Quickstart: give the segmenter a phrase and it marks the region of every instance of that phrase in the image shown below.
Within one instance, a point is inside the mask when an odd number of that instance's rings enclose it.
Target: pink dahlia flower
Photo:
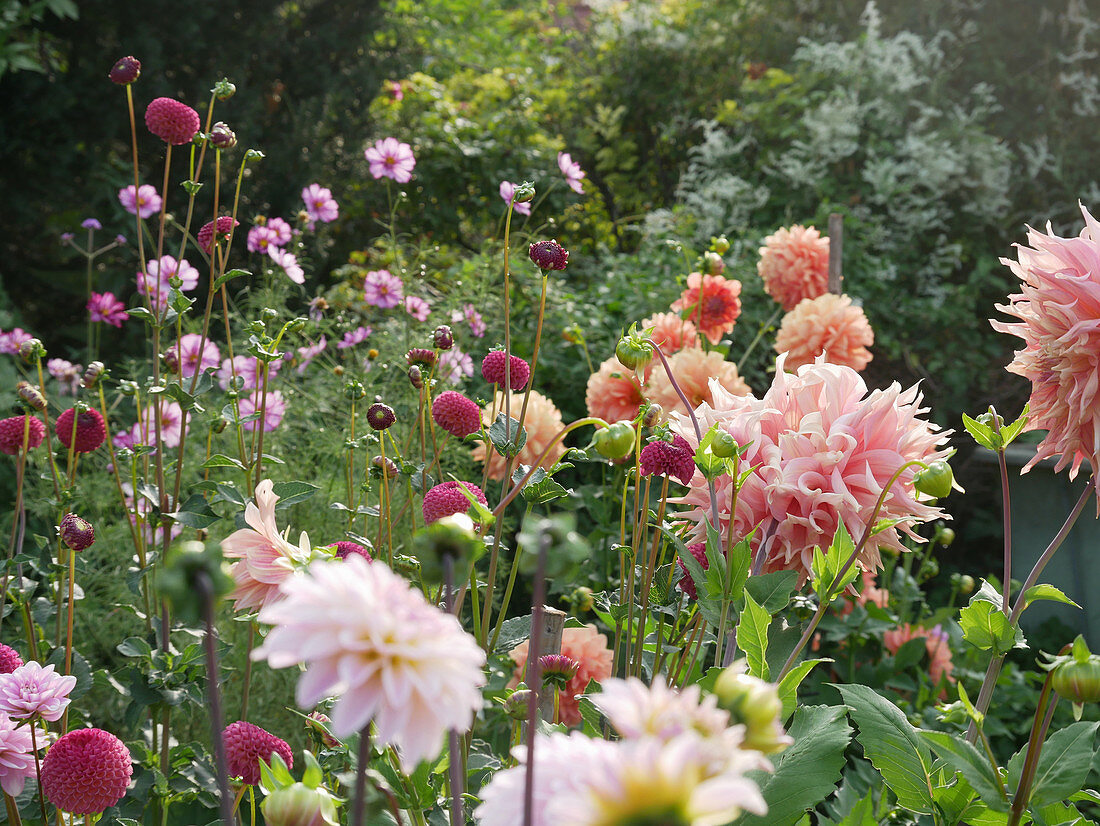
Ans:
[[[369,271],[365,277],[364,290],[364,296],[366,303],[384,309],[390,309],[399,305],[403,298],[403,284],[400,278],[386,270]]]
[[[582,181],[587,175],[581,168],[579,163],[573,161],[569,153],[559,152],[557,157],[559,169],[565,178],[568,185],[572,190],[578,194],[583,194],[584,192]]]
[[[378,742],[397,747],[403,769],[411,772],[420,761],[437,756],[447,730],[467,730],[482,705],[485,654],[454,616],[441,611],[385,565],[368,563],[357,555],[341,561],[316,561],[281,587],[284,599],[261,610],[260,621],[274,626],[253,658],[266,659],[273,669],[303,664],[307,666],[297,685],[297,703],[306,708],[329,696],[339,697],[332,711],[332,732],[343,738],[374,722]]]
[[[481,368],[482,376],[486,382],[502,387],[507,384],[511,390],[521,390],[526,386],[530,377],[530,365],[520,357],[511,355],[507,362],[507,372],[506,368],[505,352],[501,350],[491,350],[483,360]]]
[[[752,390],[738,373],[735,362],[727,361],[719,351],[706,352],[699,348],[687,348],[677,352],[668,358],[669,365],[681,389],[694,409],[701,404],[712,402],[712,380],[716,382],[734,396],[747,396]],[[687,414],[684,405],[661,364],[651,365],[651,372],[647,394],[650,399],[663,407],[666,415],[674,411]]]
[[[319,221],[325,223],[331,222],[337,219],[339,214],[339,208],[329,189],[314,183],[304,188],[301,193],[305,206],[306,212],[311,222]]]
[[[741,740],[742,731],[730,728],[730,713],[718,707],[717,697],[712,694],[703,695],[698,685],[691,685],[681,689],[669,688],[662,677],[657,676],[649,686],[637,678],[611,678],[601,682],[601,693],[592,696],[593,702],[608,719],[619,735],[626,739],[654,738],[665,743],[686,732],[694,732],[705,737],[725,740],[735,748]]]
[[[695,271],[688,276],[686,287],[680,298],[671,305],[672,309],[685,315],[712,344],[717,344],[723,335],[732,330],[741,312],[740,292],[742,287],[741,282],[718,275],[704,275]]]
[[[649,336],[666,356],[685,348],[693,348],[698,346],[698,332],[694,323],[675,313],[657,313],[640,322],[639,329],[650,330]]]
[[[786,369],[793,372],[803,365],[812,363],[822,354],[829,363],[847,365],[860,373],[873,357],[867,348],[873,345],[874,337],[872,329],[861,307],[853,304],[850,297],[824,293],[816,298],[803,300],[783,318],[774,346],[778,353],[787,353]]]
[[[424,495],[422,510],[425,523],[430,524],[448,516],[467,513],[471,506],[471,502],[459,488],[463,487],[482,505],[487,507],[488,503],[480,487],[472,483],[457,481],[447,481],[435,486]]]
[[[511,206],[515,191],[515,183],[505,180],[500,183],[499,190],[500,197],[507,203]],[[514,212],[522,215],[531,216],[532,203],[529,201],[514,204]]]
[[[715,482],[723,543],[731,529],[736,541],[756,529],[752,542],[754,553],[763,553],[762,570],[794,569],[805,582],[815,546],[828,546],[841,520],[856,541],[872,521],[899,520],[895,525],[870,536],[857,562],[867,571],[880,568],[879,548],[907,551],[898,532],[920,542],[913,525],[945,516],[941,510],[919,501],[911,480],[919,468],[906,468],[890,488],[877,515],[873,511],[879,495],[898,469],[912,460],[930,463],[948,455],[943,446],[948,434],[920,416],[927,411],[916,386],[904,391],[896,383],[885,389],[869,391],[859,374],[848,367],[820,362],[800,368],[796,376],[785,372],[780,356],[772,386],[762,398],[735,395],[712,383],[713,402],[700,405],[695,412],[703,431],[717,423],[748,451],[741,459],[743,469],[754,468],[739,492],[736,511],[731,521],[729,479],[726,475]],[[688,542],[703,541],[711,501],[701,473],[697,473],[687,494],[677,501],[691,509],[682,515],[692,524]],[[697,444],[692,424],[681,414],[673,414],[673,426],[693,447]]]
[[[364,153],[369,165],[370,174],[376,179],[385,177],[393,179],[396,183],[406,183],[411,180],[412,174],[416,161],[411,146],[390,137],[378,141],[372,146],[367,148]]]
[[[268,390],[265,404],[261,398],[262,390],[257,388],[250,394],[239,399],[239,413],[242,418],[263,411],[264,432],[270,432],[278,428],[284,418],[286,410],[286,401],[282,393],[276,390]],[[258,425],[258,420],[250,420],[242,424],[243,430],[247,432],[254,431]]]
[[[24,436],[26,433],[28,450],[39,447],[45,437],[45,426],[41,420],[28,414],[20,416],[11,417],[0,420],[0,452],[9,455],[17,455],[23,448]]]
[[[1013,322],[991,321],[994,329],[1022,338],[1024,345],[1006,369],[1031,381],[1029,428],[1049,431],[1024,471],[1046,458],[1057,456],[1056,472],[1069,465],[1071,478],[1075,477],[1082,463],[1090,465],[1100,492],[1100,290],[1100,224],[1082,205],[1085,227],[1077,238],[1061,238],[1049,229],[1045,234],[1029,228],[1027,246],[1017,245],[1018,261],[1000,259],[1021,280],[1021,292],[1010,296],[1008,305],[997,305],[998,310],[1019,320]]]
[[[191,333],[181,337],[171,348],[177,357],[180,371],[184,377],[190,378],[197,372],[201,372],[218,367],[221,361],[220,351],[216,344],[208,338],[204,341],[200,334]]]
[[[597,371],[589,377],[586,388],[586,405],[590,416],[598,417],[610,422],[625,420],[630,421],[636,417],[645,398],[641,385],[634,372],[626,369],[614,355],[602,363]],[[648,364],[642,379],[648,379],[653,366]]]
[[[72,814],[98,814],[117,803],[126,793],[133,771],[131,754],[120,739],[110,733],[94,727],[69,731],[50,747],[42,764],[42,789],[47,799],[60,810]]]
[[[677,563],[681,573],[681,577],[678,583],[680,589],[692,600],[697,599],[697,588],[695,582],[682,559],[678,558]],[[709,567],[709,560],[706,554],[705,543],[697,542],[686,547],[705,572]]]
[[[215,220],[209,221],[200,228],[196,235],[196,239],[200,248],[208,254],[212,254],[215,240],[225,241],[240,223],[231,216],[220,216]]]
[[[114,296],[112,292],[100,293],[92,292],[86,307],[89,312],[91,321],[107,323],[120,329],[123,323],[130,318],[125,309],[125,304]]]
[[[98,448],[107,437],[106,425],[102,415],[92,407],[77,414],[76,408],[69,408],[60,415],[55,423],[55,434],[66,449],[71,448],[77,453],[89,453]]]
[[[805,228],[799,225],[794,225],[788,229],[782,227],[774,234],[767,237],[759,251],[761,256],[757,266],[758,272],[763,281],[766,292],[788,312],[792,310],[804,299],[817,297],[826,292],[828,279],[829,239],[821,236],[814,227]]]
[[[142,185],[135,191],[135,187],[131,185],[120,189],[118,193],[119,202],[127,212],[138,215],[141,219],[146,219],[158,213],[161,209],[163,201],[153,185]]]
[[[526,444],[514,460],[513,468],[520,464],[534,465],[564,426],[561,413],[551,400],[536,391],[531,391],[526,416],[523,423],[527,436]],[[502,479],[505,471],[505,459],[494,450],[488,460],[488,476],[492,479]],[[539,464],[548,469],[552,467],[567,449],[558,441]],[[523,402],[523,391],[509,393],[510,416],[518,421]],[[478,444],[471,453],[475,460],[484,463],[486,459],[486,448],[484,444]],[[499,389],[495,395],[495,409],[498,413],[505,410],[504,394]],[[488,428],[492,423],[489,409],[482,409],[481,422]]]
[[[464,438],[478,431],[480,427],[481,420],[477,404],[472,400],[457,391],[444,391],[432,402],[432,416],[435,424],[452,435],[460,438]]]
[[[179,101],[165,97],[159,97],[150,102],[145,113],[145,122],[149,131],[171,145],[181,145],[190,143],[200,128],[200,118],[195,110]]]
[[[225,558],[235,560],[230,571],[237,586],[230,595],[237,611],[260,609],[281,599],[279,587],[297,567],[307,563],[311,555],[311,546],[305,532],[301,534],[298,548],[291,544],[284,533],[280,534],[275,523],[275,506],[279,498],[273,491],[273,482],[266,478],[255,487],[255,501],[246,505],[245,520],[249,527],[238,530],[222,541],[221,545]]]
[[[270,766],[273,754],[278,754],[288,768],[293,767],[293,753],[288,743],[260,727],[245,721],[237,721],[226,727],[221,735],[225,747],[228,773],[232,776],[241,778],[244,785],[254,786],[260,783],[261,777],[259,765],[260,761]]]
[[[76,684],[76,677],[57,674],[54,665],[43,666],[31,660],[8,674],[0,674],[0,712],[16,719],[24,719],[38,715],[46,721],[54,722],[60,719],[70,702],[69,695]]]
[[[26,779],[36,777],[36,772],[32,738],[29,726],[17,726],[8,715],[0,713],[0,790],[13,797],[18,796],[23,790]]]
[[[639,465],[643,476],[654,475],[675,478],[685,485],[689,484],[695,472],[694,447],[679,435],[674,435],[671,443],[660,440],[651,441],[642,448],[639,458]]]
[[[11,647],[4,644],[0,644],[0,674],[5,674],[10,673],[21,667],[24,663],[16,650]]]
[[[926,628],[905,624],[883,634],[884,647],[895,655],[902,645],[913,639],[923,638],[929,659],[929,675],[933,684],[939,686],[944,679],[954,683],[952,655],[947,634],[939,624],[931,628]],[[946,698],[946,686],[940,695]]]
[[[581,721],[578,698],[586,689],[590,681],[595,680],[601,683],[612,675],[612,655],[606,636],[599,633],[595,625],[589,624],[579,628],[566,628],[563,632],[561,653],[580,664],[578,671],[564,689],[560,691],[558,716],[556,721],[571,726],[579,725]],[[516,687],[523,679],[527,665],[529,641],[525,640],[515,647],[509,654],[515,665],[509,687]]]

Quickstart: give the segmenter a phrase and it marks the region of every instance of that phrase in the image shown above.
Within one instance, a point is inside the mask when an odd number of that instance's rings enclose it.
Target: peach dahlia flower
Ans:
[[[564,426],[561,413],[551,400],[536,391],[532,391],[523,425],[527,435],[525,446],[514,460],[513,468],[520,464],[533,465]],[[489,458],[489,478],[500,479],[504,477],[505,459],[494,450]],[[511,418],[518,420],[522,409],[524,392],[510,393],[509,405]],[[551,468],[564,453],[566,449],[559,441],[540,464],[545,468]],[[486,462],[486,446],[480,443],[471,454],[476,461]],[[504,394],[499,390],[495,396],[495,410],[499,413],[505,411]],[[486,427],[491,426],[494,417],[489,409],[482,409],[482,420]]]
[[[939,624],[929,629],[906,623],[893,630],[885,631],[883,640],[884,645],[892,654],[896,654],[903,644],[913,639],[923,638],[929,658],[929,675],[934,685],[938,685],[944,677],[950,682],[954,681],[952,655],[949,645],[948,637]],[[946,696],[945,688],[940,696]]]
[[[1088,462],[1100,491],[1100,362],[1100,223],[1081,205],[1085,226],[1078,238],[1063,238],[1053,234],[1048,224],[1048,234],[1028,229],[1029,246],[1017,245],[1018,261],[1000,259],[1021,281],[1021,293],[1010,295],[1008,305],[997,305],[998,310],[1019,320],[1015,322],[990,321],[996,330],[1020,337],[1025,345],[1005,369],[1028,379],[1032,384],[1029,428],[1049,431],[1024,471],[1045,458],[1058,456],[1056,472],[1069,465],[1071,479],[1076,475],[1082,463]]]
[[[675,353],[667,359],[678,384],[694,408],[704,403],[710,404],[713,400],[711,387],[712,380],[734,396],[746,396],[752,391],[738,372],[735,363],[727,360],[717,351],[704,352],[701,348],[688,348]],[[661,364],[653,364],[647,391],[648,398],[662,406],[667,414],[674,411],[686,414],[686,409]]]
[[[863,370],[873,357],[867,348],[873,344],[874,338],[872,329],[861,307],[853,304],[850,296],[825,293],[816,298],[803,300],[783,318],[774,346],[778,353],[787,353],[786,370],[793,371],[805,364],[813,363],[823,353],[828,363],[847,365],[858,372]]]
[[[698,346],[698,332],[695,325],[692,321],[685,319],[678,314],[669,312],[653,314],[639,324],[639,329],[646,330],[652,330],[650,337],[666,356],[679,350]]]
[[[828,277],[829,239],[821,236],[816,228],[794,225],[788,229],[782,228],[772,235],[767,237],[759,251],[761,256],[757,266],[758,272],[763,281],[766,292],[788,312],[795,308],[803,299],[819,297],[827,290]]]
[[[680,298],[671,305],[671,309],[686,314],[686,318],[694,323],[711,344],[717,344],[723,335],[733,329],[741,312],[740,294],[742,286],[740,281],[729,279],[719,275],[704,275],[694,271],[688,277],[686,287]]]
[[[586,389],[586,405],[590,416],[598,417],[610,422],[625,420],[633,420],[637,414],[644,399],[642,387],[635,372],[626,368],[613,355],[600,365],[599,369],[589,377]],[[652,369],[652,363],[646,367],[643,380],[647,379]]]

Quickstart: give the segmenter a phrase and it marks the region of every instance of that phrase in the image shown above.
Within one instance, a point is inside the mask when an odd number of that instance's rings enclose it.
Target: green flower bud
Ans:
[[[212,90],[218,100],[223,101],[232,97],[236,91],[235,85],[226,78],[217,82]]]
[[[521,203],[530,202],[536,196],[536,191],[533,182],[525,181],[515,186],[513,194],[513,203]]]
[[[735,455],[739,446],[733,436],[726,432],[718,430],[715,434],[710,446],[712,454],[719,458],[730,458]]]
[[[160,567],[157,580],[157,590],[172,608],[173,617],[184,624],[195,625],[202,621],[203,605],[197,585],[198,577],[203,573],[209,578],[214,603],[233,589],[234,583],[218,543],[205,544],[195,541],[186,541],[179,543],[169,550],[165,564]]]
[[[642,371],[649,364],[653,357],[653,344],[645,339],[644,334],[638,332],[636,322],[621,338],[616,347],[615,353],[618,360],[626,368],[637,371]]]
[[[744,663],[735,663],[720,674],[713,690],[720,706],[731,713],[731,723],[745,724],[746,732],[742,747],[766,753],[774,753],[782,750],[793,741],[782,730],[780,718],[782,706],[776,686],[743,673]]]
[[[265,821],[270,826],[338,826],[337,812],[335,802],[331,795],[323,788],[311,789],[300,781],[290,786],[275,790],[265,798],[261,806]]]
[[[949,495],[952,487],[953,475],[950,467],[945,461],[939,460],[930,464],[914,476],[913,483],[916,490],[938,499]]]
[[[615,423],[596,431],[593,437],[593,446],[598,453],[608,459],[624,459],[632,453],[635,442],[635,434],[632,424],[624,421]]]
[[[529,705],[533,696],[532,692],[525,688],[519,688],[510,695],[504,702],[504,709],[509,718],[518,721],[523,721],[527,719],[528,715]]]

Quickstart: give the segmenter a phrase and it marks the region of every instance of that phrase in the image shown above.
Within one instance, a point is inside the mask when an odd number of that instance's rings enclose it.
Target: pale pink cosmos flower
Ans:
[[[460,384],[463,379],[473,375],[474,369],[472,357],[467,353],[463,351],[456,345],[450,349],[441,353],[436,368],[436,376],[440,381],[454,385]]]
[[[218,367],[221,360],[220,351],[216,344],[208,338],[204,341],[200,334],[193,333],[182,336],[171,349],[175,352],[178,360],[181,375],[187,378],[192,377],[195,373]]]
[[[184,293],[196,288],[199,278],[199,272],[185,259],[178,261],[170,255],[165,255],[157,260],[148,260],[145,272],[137,274],[136,279],[138,292],[153,301],[157,298],[159,284],[159,309],[163,310],[167,304],[167,300],[171,287],[169,282],[174,275],[181,280],[179,290]]]
[[[792,310],[804,299],[818,297],[827,291],[828,275],[829,239],[821,236],[816,228],[794,225],[789,228],[782,228],[772,235],[765,238],[757,268],[767,293],[788,312]]]
[[[812,363],[822,354],[829,363],[847,365],[861,372],[873,357],[868,349],[874,342],[873,331],[861,306],[854,304],[849,296],[825,293],[813,299],[804,299],[783,318],[774,346],[777,353],[787,353],[786,370],[793,371],[802,365]]]
[[[105,322],[120,329],[123,322],[128,320],[129,316],[125,309],[125,304],[114,296],[112,292],[100,293],[93,292],[86,306],[92,322]]]
[[[164,445],[169,448],[178,447],[184,431],[184,415],[181,407],[177,402],[160,399],[161,419],[161,435]],[[155,444],[156,427],[155,422],[155,405],[159,402],[153,401],[144,407],[141,418],[131,431],[132,444],[138,445],[151,446]]]
[[[364,154],[369,164],[370,174],[376,179],[387,177],[398,183],[405,183],[411,180],[413,170],[416,163],[412,149],[409,144],[400,142],[395,138],[389,137],[378,141],[372,146],[366,149]]]
[[[14,328],[13,330],[5,332],[0,330],[0,354],[17,355],[20,347],[22,343],[34,337],[21,328]]]
[[[162,200],[154,186],[146,184],[140,186],[137,190],[135,199],[135,186],[130,185],[119,190],[118,195],[119,202],[127,212],[138,215],[141,219],[146,219],[160,212],[162,205]]]
[[[69,695],[77,683],[76,677],[57,674],[53,664],[44,667],[37,662],[31,661],[9,673],[0,675],[0,712],[16,719],[25,719],[37,715],[50,723],[60,719],[70,702]]]
[[[273,669],[305,664],[305,671],[297,683],[296,702],[308,708],[327,697],[338,697],[331,714],[333,735],[344,738],[374,722],[378,742],[396,747],[404,771],[411,772],[420,761],[436,757],[448,730],[466,731],[482,706],[485,654],[452,614],[442,612],[385,565],[368,563],[361,556],[351,555],[343,561],[317,561],[282,584],[283,601],[264,606],[258,620],[274,626],[252,658],[265,659]]]
[[[300,285],[304,283],[305,278],[303,268],[299,265],[295,255],[287,251],[270,244],[267,248],[267,253],[270,259],[278,266],[283,269],[288,278],[295,283]]]
[[[278,233],[267,226],[263,226],[258,225],[252,227],[248,233],[246,243],[247,249],[251,252],[257,252],[266,254],[270,246],[278,246]]]
[[[895,473],[910,461],[929,463],[946,458],[946,433],[920,416],[926,412],[917,385],[903,391],[897,383],[883,390],[869,390],[860,375],[850,367],[819,362],[801,367],[795,376],[786,372],[782,355],[778,360],[772,385],[762,398],[734,395],[716,382],[711,382],[712,403],[703,403],[694,411],[704,432],[717,423],[747,450],[741,460],[743,469],[753,469],[738,492],[736,513],[730,520],[730,478],[724,475],[715,482],[723,544],[731,529],[737,541],[756,528],[751,545],[755,553],[763,553],[762,571],[795,570],[803,583],[807,578],[815,546],[828,546],[841,520],[856,542],[871,522],[900,520],[895,524],[870,536],[857,561],[864,570],[876,571],[880,566],[880,548],[906,552],[899,531],[915,541],[924,541],[912,531],[916,524],[945,516],[942,510],[918,500],[912,481],[920,466],[905,468],[886,494],[883,506],[875,515],[875,502]],[[696,471],[689,492],[676,501],[690,509],[680,514],[691,525],[687,544],[704,540],[711,499],[701,473]],[[692,424],[684,415],[673,413],[672,426],[693,448],[698,444]]]
[[[48,359],[47,365],[48,373],[61,384],[60,391],[61,395],[71,394],[75,395],[81,384],[83,366],[79,364],[74,364],[62,358]]]
[[[262,387],[263,373],[262,363],[255,357],[238,355],[233,357],[232,362],[228,359],[223,360],[216,374],[219,384],[223,390],[229,390],[234,374],[244,380],[241,389],[250,390]],[[281,359],[268,363],[267,372],[269,382],[273,380],[282,365]]]
[[[399,277],[392,274],[387,270],[368,271],[365,278],[364,289],[364,298],[367,304],[384,309],[391,309],[401,304],[404,296],[403,289],[403,283]]]
[[[267,218],[266,227],[275,234],[275,240],[270,242],[277,246],[283,246],[292,240],[294,232],[292,226],[280,217]]]
[[[570,188],[575,192],[582,195],[584,191],[581,181],[586,177],[586,173],[581,169],[579,163],[573,161],[569,153],[559,152],[557,157],[559,169],[565,177]]]
[[[25,781],[36,776],[35,761],[30,726],[17,726],[7,714],[0,713],[0,789],[12,797],[18,796],[23,790]]]
[[[266,403],[262,405],[264,426],[264,432],[274,431],[281,423],[284,417],[286,409],[286,402],[282,392],[275,390],[268,390],[266,399]],[[261,412],[262,390],[257,389],[247,396],[240,398],[238,402],[240,416],[243,418],[252,414]],[[242,428],[246,431],[250,432],[256,429],[258,420],[251,420],[243,423]]]
[[[339,214],[339,208],[329,189],[314,183],[302,189],[302,198],[305,204],[305,208],[310,221],[319,221],[326,223],[336,220]]]
[[[338,349],[347,349],[357,345],[367,340],[373,332],[371,326],[359,326],[357,329],[346,332],[340,342],[336,345]]]
[[[500,183],[499,190],[500,197],[504,200],[506,204],[512,204],[512,200],[515,192],[515,183],[505,180]],[[528,201],[513,204],[515,213],[527,216],[531,216],[532,203]]]
[[[1085,226],[1078,238],[1055,236],[1049,226],[1046,234],[1029,228],[1027,246],[1017,245],[1018,261],[1000,259],[1021,280],[1020,293],[1010,295],[1007,305],[997,305],[997,309],[1017,320],[1012,322],[992,321],[993,329],[1022,338],[1024,345],[1006,369],[1031,381],[1028,429],[1048,431],[1024,471],[1046,458],[1057,457],[1056,472],[1068,466],[1073,479],[1083,462],[1091,466],[1095,485],[1100,493],[1100,223],[1081,205]]]
[[[255,500],[246,506],[245,520],[249,527],[238,530],[222,541],[221,545],[224,556],[235,561],[230,571],[237,586],[230,595],[236,611],[262,609],[283,599],[278,588],[295,570],[308,562],[312,552],[308,537],[303,531],[297,548],[286,539],[286,532],[280,534],[275,521],[275,507],[279,497],[273,492],[273,482],[266,478],[255,487]]]
[[[298,374],[303,374],[311,362],[327,348],[327,339],[323,334],[318,341],[309,345],[297,348],[298,363],[297,370]]]
[[[418,296],[406,295],[404,300],[406,312],[415,319],[420,322],[426,321],[430,313],[430,304],[424,299]]]

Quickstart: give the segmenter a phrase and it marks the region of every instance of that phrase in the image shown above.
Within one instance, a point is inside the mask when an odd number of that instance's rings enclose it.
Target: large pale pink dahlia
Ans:
[[[816,297],[826,292],[828,280],[829,238],[821,236],[815,228],[794,225],[789,228],[782,228],[772,235],[767,237],[759,251],[761,256],[757,268],[767,293],[780,304],[785,311],[792,311],[803,299]]]
[[[645,399],[644,392],[636,374],[622,365],[616,357],[613,355],[600,365],[599,369],[589,377],[586,389],[586,405],[590,416],[598,417],[610,422],[634,419]],[[647,365],[643,380],[648,378],[652,365]]]
[[[684,314],[712,344],[717,344],[723,335],[732,330],[741,312],[741,282],[718,275],[704,275],[695,271],[688,276],[685,289],[680,298],[671,305],[671,309]]]
[[[993,328],[1022,338],[1025,344],[1006,369],[1032,381],[1029,428],[1049,431],[1024,471],[1047,457],[1058,456],[1057,472],[1069,465],[1071,479],[1076,475],[1082,463],[1089,463],[1100,491],[1100,298],[1100,223],[1081,205],[1085,226],[1078,238],[1064,238],[1054,235],[1049,226],[1046,234],[1029,228],[1027,246],[1017,245],[1018,261],[1000,259],[1021,281],[1021,293],[1009,295],[1009,304],[996,307],[1019,322],[991,321]]]
[[[291,544],[284,533],[279,532],[275,522],[275,506],[279,498],[274,492],[272,480],[262,480],[255,489],[255,501],[246,505],[245,520],[249,527],[238,530],[222,541],[221,545],[225,558],[235,560],[230,571],[237,586],[230,595],[238,611],[259,609],[280,599],[279,587],[297,567],[309,561],[312,548],[305,533],[301,534],[298,548]]]
[[[825,293],[816,298],[803,300],[783,318],[775,343],[775,352],[788,354],[785,364],[787,370],[794,371],[803,365],[812,363],[823,354],[828,363],[848,365],[857,371],[862,371],[873,357],[868,349],[874,342],[873,331],[861,307],[853,304],[850,296]]]
[[[513,463],[513,468],[519,464],[534,465],[564,426],[561,413],[551,400],[536,391],[531,391],[526,416],[523,423],[527,436],[527,441]],[[489,477],[493,479],[503,479],[506,460],[494,450],[489,461]],[[549,451],[540,464],[545,468],[551,468],[565,452],[565,448],[559,441]],[[518,421],[523,402],[524,392],[509,393],[510,416]],[[478,444],[472,452],[474,460],[486,462],[486,449],[484,444]],[[495,409],[499,412],[505,411],[504,393],[497,391]],[[487,427],[492,424],[489,409],[482,409],[482,422]]]
[[[0,713],[0,787],[5,793],[14,797],[22,793],[26,778],[34,778],[36,773],[32,739],[29,725],[18,726],[7,714]]]
[[[735,363],[727,360],[719,351],[706,352],[699,348],[693,347],[681,350],[668,357],[669,366],[681,389],[693,408],[713,400],[711,386],[713,380],[733,395],[746,396],[752,391],[739,374]],[[660,363],[653,366],[647,389],[649,399],[661,405],[667,414],[674,411],[686,414],[687,410]]]
[[[282,585],[284,599],[261,610],[259,621],[275,626],[253,658],[266,659],[272,668],[306,665],[297,685],[297,702],[307,708],[326,697],[338,697],[332,716],[332,732],[338,737],[346,737],[373,721],[378,742],[397,747],[403,768],[411,772],[421,760],[436,757],[448,729],[467,730],[482,703],[485,654],[452,614],[442,612],[385,565],[369,563],[354,554],[343,561],[317,561]]]
[[[602,682],[612,675],[612,653],[605,635],[599,633],[595,625],[589,624],[579,628],[566,628],[563,632],[561,653],[580,664],[579,669],[559,695],[558,722],[571,726],[579,725],[582,719],[577,698],[582,694],[592,680]],[[509,654],[515,665],[509,686],[514,687],[524,679],[530,642],[525,640],[515,647]]]
[[[732,529],[736,541],[756,528],[752,543],[754,551],[765,553],[761,568],[767,571],[793,569],[806,581],[815,546],[828,546],[841,520],[856,542],[872,521],[900,519],[896,525],[870,536],[858,560],[862,568],[875,572],[880,566],[879,548],[905,551],[899,532],[915,538],[914,525],[945,516],[941,510],[918,501],[911,481],[920,466],[906,468],[890,488],[877,515],[873,513],[876,500],[896,471],[911,460],[929,463],[946,457],[946,434],[920,416],[927,412],[916,386],[903,390],[896,383],[885,389],[869,391],[859,374],[849,367],[818,362],[800,368],[796,375],[786,373],[780,356],[772,386],[762,398],[734,395],[712,383],[714,401],[694,411],[704,431],[716,423],[748,449],[742,460],[744,469],[754,467],[738,494],[736,514],[730,515],[730,479],[723,475],[716,482],[721,532],[725,538]],[[710,512],[710,497],[701,473],[696,473],[690,492],[676,501],[691,508],[683,514],[692,523],[689,542],[704,541],[704,523]],[[693,447],[697,444],[692,424],[682,415],[673,414],[673,425]]]

